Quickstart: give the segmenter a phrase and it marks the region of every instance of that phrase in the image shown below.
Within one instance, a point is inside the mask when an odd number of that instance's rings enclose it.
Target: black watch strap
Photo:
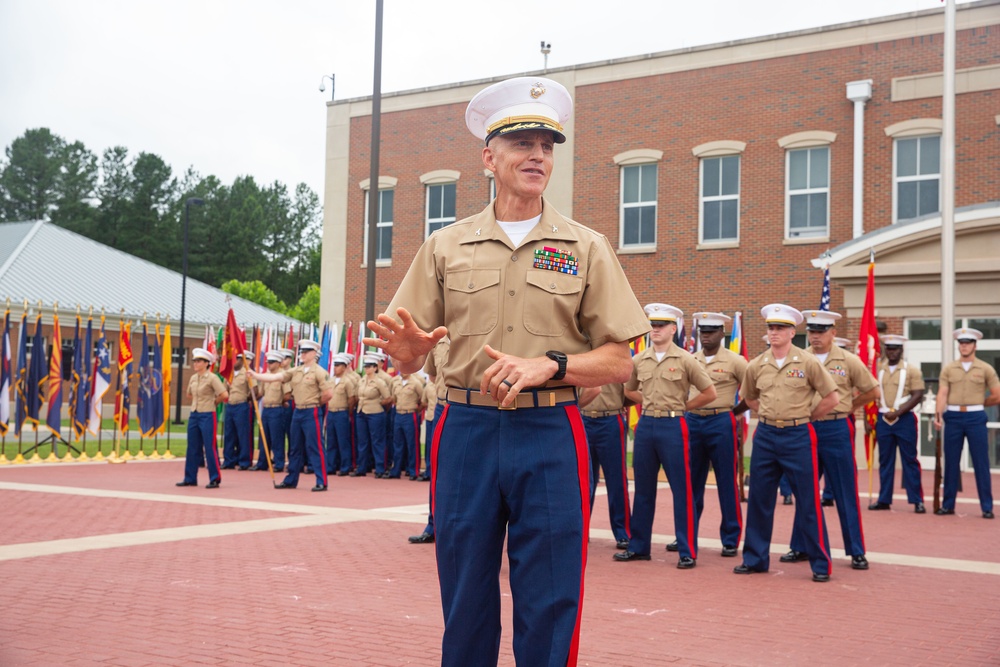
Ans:
[[[565,378],[567,367],[567,355],[562,352],[551,350],[546,352],[547,357],[557,362],[558,366],[557,372],[552,376],[551,380],[561,380]]]

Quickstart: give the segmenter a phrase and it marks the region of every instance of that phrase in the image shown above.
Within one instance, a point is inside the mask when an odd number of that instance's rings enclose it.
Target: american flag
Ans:
[[[824,268],[824,277],[821,298],[819,308],[820,311],[829,311],[830,309],[831,298],[830,289],[829,268],[829,264],[826,264]]]

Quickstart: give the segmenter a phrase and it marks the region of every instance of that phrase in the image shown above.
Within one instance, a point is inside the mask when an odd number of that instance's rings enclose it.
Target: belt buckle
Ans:
[[[776,420],[774,425],[778,428],[784,428],[785,426],[785,421],[783,420]]]
[[[961,407],[960,405],[960,412],[964,413],[968,412],[967,406],[966,405],[962,405]]]
[[[517,396],[514,401],[510,406],[503,406],[501,402],[498,401],[497,406],[498,409],[504,411],[513,411],[517,409]]]

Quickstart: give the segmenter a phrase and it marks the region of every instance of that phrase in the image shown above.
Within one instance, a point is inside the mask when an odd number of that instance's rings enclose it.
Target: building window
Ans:
[[[739,199],[740,155],[729,155],[720,157],[702,158],[701,163],[701,219],[700,242],[705,243],[739,241]]]
[[[456,221],[456,183],[451,183],[427,185],[426,220],[426,237],[439,229]]]
[[[786,238],[790,239],[816,236],[828,236],[829,206],[829,147],[824,146],[787,151],[787,168],[786,215],[787,219]]]
[[[622,248],[654,246],[656,242],[657,184],[657,164],[642,164],[621,167],[621,212],[620,217]]]
[[[923,136],[919,137],[896,138],[894,147],[895,177],[894,221],[901,221],[940,212],[940,136]]]
[[[391,261],[393,221],[393,212],[394,190],[388,189],[379,191],[376,249],[376,261]],[[363,261],[367,261],[368,255],[368,235],[369,191],[365,192],[365,241],[364,248],[365,252]]]

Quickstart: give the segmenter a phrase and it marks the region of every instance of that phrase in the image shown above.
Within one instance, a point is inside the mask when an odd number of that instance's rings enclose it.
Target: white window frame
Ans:
[[[619,201],[620,205],[619,246],[621,250],[638,251],[655,249],[658,233],[658,195],[659,173],[658,164],[654,162],[644,162],[646,163],[629,164],[620,166]],[[641,168],[650,165],[656,167],[656,173],[657,187],[653,189],[657,197],[651,200],[642,200],[635,202],[624,202],[624,176],[627,169],[635,168],[639,169],[640,179],[639,189],[642,194]],[[625,239],[625,216],[626,210],[634,208],[646,208],[651,206],[653,210],[653,241],[648,243],[638,243],[626,244]]]
[[[370,190],[366,190],[364,197],[364,224],[363,265],[367,263],[368,253],[369,230]],[[381,235],[383,229],[393,227],[393,220],[385,221],[379,220],[376,225],[377,230],[377,234]],[[387,266],[391,265],[391,257],[392,249],[390,243],[389,258],[379,258],[376,254],[376,266]],[[394,188],[379,188],[379,199],[378,212],[380,219],[382,208],[381,193],[392,191],[394,194]],[[394,216],[394,202],[393,204],[393,218]]]
[[[791,148],[786,150],[785,171],[785,239],[793,241],[822,238],[829,238],[830,226],[830,207],[831,203],[830,190],[831,175],[830,170],[832,162],[830,145],[818,145],[799,148]],[[812,151],[823,148],[827,149],[827,185],[823,187],[809,187],[792,190],[790,182],[791,156],[793,152],[806,151]],[[826,194],[826,205],[824,226],[821,230],[813,228],[798,232],[793,237],[790,225],[792,196],[809,195],[814,194]],[[809,183],[812,167],[812,153],[808,153],[806,182]]]
[[[698,190],[699,196],[699,245],[708,246],[740,244],[740,201],[742,169],[742,154],[714,155],[702,156],[699,161],[699,186]],[[738,159],[737,191],[735,195],[718,195],[704,196],[704,183],[705,165],[707,160],[722,160],[727,158],[734,158]],[[736,238],[728,238],[705,240],[704,235],[704,218],[705,204],[711,202],[722,202],[725,201],[736,201]]]
[[[898,214],[899,196],[899,183],[914,182],[937,180],[938,184],[938,195],[937,210],[932,212],[917,214],[917,218],[927,215],[941,214],[941,171],[940,134],[932,132],[923,134],[901,134],[893,137],[893,156],[892,169],[893,181],[892,204],[892,217],[893,223],[899,222]],[[938,137],[939,143],[939,157],[937,173],[931,174],[920,174],[902,177],[898,175],[898,141],[917,140],[917,165],[918,171],[920,164],[920,140],[931,137]],[[916,218],[907,218],[903,220],[910,220]]]
[[[456,214],[449,217],[430,218],[430,209],[432,197],[431,192],[436,188],[443,188],[450,185],[455,189],[456,207],[457,214],[457,184],[454,180],[449,182],[435,183],[430,183],[425,186],[425,223],[424,238],[429,237],[432,233],[455,222],[457,219]],[[433,230],[431,230],[431,225],[439,225]]]

